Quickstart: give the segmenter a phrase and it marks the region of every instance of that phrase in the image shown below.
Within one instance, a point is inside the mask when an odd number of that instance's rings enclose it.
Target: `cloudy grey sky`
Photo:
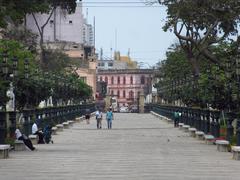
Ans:
[[[175,35],[169,32],[165,32],[161,29],[164,24],[166,16],[165,7],[161,6],[157,7],[142,7],[141,0],[133,0],[129,1],[123,0],[127,3],[119,4],[115,2],[124,2],[121,0],[117,1],[115,0],[83,0],[83,9],[86,18],[86,9],[88,9],[88,22],[93,24],[93,18],[95,15],[96,23],[96,46],[97,50],[103,49],[104,55],[111,58],[111,49],[120,51],[122,55],[127,55],[128,49],[130,47],[130,56],[135,60],[139,62],[145,62],[151,65],[153,65],[160,60],[165,58],[165,53],[168,47],[176,41]],[[113,2],[111,3],[105,3],[103,2]],[[92,3],[90,2],[99,2],[97,3]],[[105,7],[110,6],[112,7]],[[128,7],[121,7],[126,6]],[[138,7],[131,7],[136,6]]]

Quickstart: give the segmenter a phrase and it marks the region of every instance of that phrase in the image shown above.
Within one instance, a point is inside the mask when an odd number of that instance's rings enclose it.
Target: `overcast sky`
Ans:
[[[130,47],[130,56],[135,60],[139,62],[148,62],[144,65],[147,67],[147,63],[151,65],[155,64],[160,60],[165,59],[165,53],[168,47],[175,42],[176,42],[176,38],[173,33],[163,31],[162,28],[166,19],[166,12],[164,7],[138,7],[144,5],[136,3],[132,4],[130,2],[141,2],[141,0],[129,1],[124,1],[129,3],[121,4],[116,4],[102,3],[105,2],[115,2],[117,1],[111,0],[100,0],[96,1],[92,0],[83,0],[83,11],[86,18],[86,9],[88,9],[88,22],[92,24],[93,22],[93,18],[95,15],[96,23],[96,49],[99,50],[103,48],[104,55],[107,57],[111,57],[111,47],[114,52],[115,49],[121,52],[121,55],[127,55],[128,49]],[[112,7],[114,6],[129,6],[127,7]],[[99,4],[91,3],[89,2],[98,2]],[[123,2],[123,0],[119,0],[118,2]],[[99,6],[97,7],[89,7],[91,6]],[[137,7],[129,7],[131,6],[139,6]],[[103,5],[104,7],[98,7]],[[112,6],[110,7],[105,7],[106,6]]]

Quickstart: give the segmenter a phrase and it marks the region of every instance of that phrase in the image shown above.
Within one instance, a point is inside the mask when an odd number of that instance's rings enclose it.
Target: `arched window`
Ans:
[[[111,80],[111,84],[114,84],[114,77],[112,75]]]
[[[127,97],[126,96],[126,93],[124,89],[123,91],[123,98]]]
[[[133,77],[131,75],[130,80],[130,84],[133,84]]]
[[[118,89],[117,93],[118,99],[120,96],[120,91]]]
[[[145,76],[141,76],[141,84],[145,84]]]
[[[108,78],[109,77],[105,76],[105,81],[107,85],[108,83]]]
[[[102,75],[100,78],[100,82],[102,82]]]
[[[126,77],[124,75],[123,80],[123,84],[126,84]]]
[[[120,84],[120,77],[118,77],[117,80],[118,84]]]

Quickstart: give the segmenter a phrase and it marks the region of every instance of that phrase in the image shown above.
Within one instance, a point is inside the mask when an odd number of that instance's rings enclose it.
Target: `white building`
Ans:
[[[83,33],[84,23],[84,19],[82,11],[82,3],[78,2],[75,12],[76,13],[70,14],[68,14],[59,8],[56,9],[56,10],[51,17],[48,23],[44,29],[44,42],[49,42],[62,41],[73,42],[77,43],[84,44]],[[34,33],[39,34],[38,28],[36,24],[32,15],[27,15],[26,22],[27,28],[33,31]],[[38,21],[40,26],[42,26],[46,21],[49,16],[49,14],[43,14],[37,13],[39,14],[35,14],[37,21]]]
[[[83,30],[83,39],[84,45],[90,46],[94,46],[94,29],[92,25],[90,23],[89,25],[86,19],[84,19]]]

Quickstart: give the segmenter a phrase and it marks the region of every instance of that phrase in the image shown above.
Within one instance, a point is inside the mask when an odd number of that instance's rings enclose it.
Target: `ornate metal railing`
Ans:
[[[23,133],[27,135],[31,134],[31,129],[32,125],[36,120],[38,123],[39,128],[43,128],[47,125],[53,126],[57,124],[61,123],[67,120],[71,120],[75,119],[75,118],[86,114],[86,108],[87,110],[88,108],[91,113],[95,111],[95,104],[85,104],[81,105],[74,105],[62,107],[51,107],[38,109],[24,110],[21,112],[0,112],[0,144],[6,143],[5,142],[6,137],[14,137],[14,133],[17,125],[21,126],[23,130]]]
[[[181,113],[180,119],[180,123],[181,122],[192,127],[195,127],[197,130],[202,131],[206,134],[210,134],[214,136],[216,138],[222,137],[222,134],[221,129],[222,131],[220,119],[222,118],[222,113],[221,111],[213,110],[209,110],[197,108],[183,107],[174,106],[170,106],[154,104],[150,104],[147,108],[155,112],[170,119],[174,120],[174,112],[178,111],[179,112]],[[224,112],[225,126],[226,133],[224,133],[224,138],[229,141],[232,142],[234,138],[238,138],[237,139],[235,143],[240,146],[240,122],[239,118],[237,114],[232,112]]]

